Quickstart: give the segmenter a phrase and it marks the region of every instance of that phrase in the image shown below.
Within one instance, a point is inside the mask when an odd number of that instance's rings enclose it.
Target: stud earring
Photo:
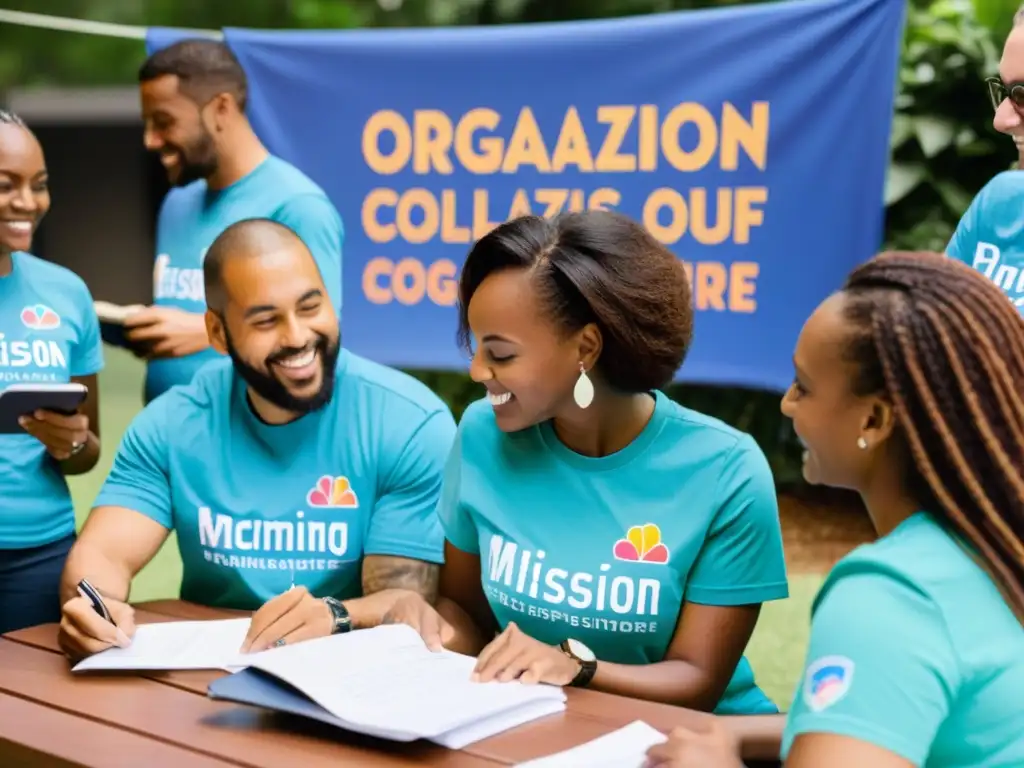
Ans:
[[[586,371],[582,362],[579,362],[580,374],[573,391],[573,397],[578,407],[585,410],[592,402],[594,398],[594,388],[591,379],[587,376]]]
[[[868,448],[868,444],[865,438],[862,436],[857,439],[857,445],[862,451]]]

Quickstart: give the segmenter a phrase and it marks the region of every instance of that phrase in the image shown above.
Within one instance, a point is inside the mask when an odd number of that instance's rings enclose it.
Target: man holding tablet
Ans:
[[[340,348],[339,323],[314,259],[298,236],[279,223],[262,219],[237,222],[216,239],[205,259],[206,324],[213,347],[231,358],[205,366],[188,386],[175,387],[149,404],[126,431],[109,477],[70,556],[62,578],[63,615],[60,636],[63,649],[74,658],[128,642],[134,627],[128,600],[131,580],[175,530],[183,562],[182,599],[216,607],[256,611],[245,648],[252,651],[379,623],[393,603],[393,589],[414,590],[435,601],[444,540],[435,512],[445,461],[457,430],[450,411],[436,395],[406,374],[369,362]],[[83,578],[98,589],[115,623],[104,622],[77,589]]]

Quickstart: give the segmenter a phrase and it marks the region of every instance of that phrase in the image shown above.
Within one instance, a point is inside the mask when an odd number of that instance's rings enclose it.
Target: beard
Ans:
[[[288,389],[272,372],[274,362],[307,351],[309,347],[298,348],[282,348],[267,358],[264,370],[258,369],[247,362],[240,356],[225,326],[225,339],[228,352],[236,371],[249,387],[261,397],[277,407],[301,416],[322,409],[332,399],[335,382],[336,365],[340,350],[340,338],[332,341],[326,336],[318,333],[314,344],[321,367],[321,386],[315,394],[305,397],[293,395]]]
[[[217,154],[212,135],[205,129],[201,127],[201,133],[195,142],[186,147],[178,147],[179,163],[177,176],[170,181],[172,186],[181,187],[201,179],[205,179],[214,174],[218,167]]]

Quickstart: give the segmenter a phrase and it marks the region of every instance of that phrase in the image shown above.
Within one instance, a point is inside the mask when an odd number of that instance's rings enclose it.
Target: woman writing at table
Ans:
[[[65,476],[87,472],[94,467],[99,456],[97,374],[103,364],[98,322],[89,291],[83,281],[65,268],[41,260],[28,253],[36,227],[51,206],[42,147],[20,119],[0,109],[0,390],[14,383],[65,383],[72,379],[88,387],[88,397],[80,414],[69,416],[44,411],[23,417],[24,433],[0,435],[0,632],[60,620],[59,578],[75,535],[74,512]]]
[[[638,224],[614,212],[567,213],[550,220],[530,215],[502,225],[477,242],[460,275],[460,335],[476,340],[469,375],[487,388],[487,398],[466,409],[446,472],[438,511],[447,539],[441,587],[448,619],[440,632],[448,647],[479,655],[476,677],[581,686],[631,697],[729,713],[774,713],[778,710],[757,687],[744,653],[764,601],[785,598],[788,592],[774,484],[767,461],[751,437],[712,418],[680,406],[661,393],[681,365],[691,341],[693,316],[689,285],[681,262]],[[430,642],[440,620],[428,605],[411,597],[389,618],[416,625]]]
[[[1024,765],[1024,508],[1024,323],[994,284],[965,265],[937,254],[894,253],[880,257],[854,270],[843,290],[825,301],[805,324],[795,350],[796,377],[781,406],[806,446],[804,473],[807,481],[859,491],[880,539],[855,550],[835,566],[815,599],[807,664],[786,722],[783,746],[786,768],[904,768],[908,766],[989,768]],[[651,749],[651,766],[741,767],[721,727],[703,735],[680,731],[666,744]]]

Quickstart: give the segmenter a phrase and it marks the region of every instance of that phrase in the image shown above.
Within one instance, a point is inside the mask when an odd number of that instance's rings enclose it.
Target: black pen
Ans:
[[[81,595],[89,600],[94,610],[104,619],[116,627],[116,625],[109,611],[105,605],[99,592],[87,580],[83,579],[78,583],[78,590]]]

